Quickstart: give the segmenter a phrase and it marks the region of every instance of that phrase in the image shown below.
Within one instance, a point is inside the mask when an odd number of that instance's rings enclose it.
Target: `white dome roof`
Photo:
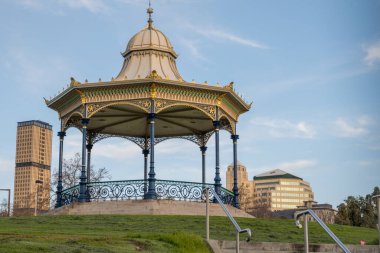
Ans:
[[[168,38],[159,30],[153,26],[151,18],[149,16],[148,24],[131,38],[124,53],[122,53],[124,60],[123,66],[119,74],[114,80],[122,80],[141,79],[148,78],[153,73],[160,78],[177,81],[183,81],[183,80],[176,67],[176,61],[177,56]],[[154,11],[151,8],[147,10],[150,15]]]
[[[131,38],[124,53],[123,54],[124,56],[133,51],[152,49],[170,53],[176,58],[177,56],[173,49],[173,47],[168,39],[162,32],[151,25],[151,26],[148,25],[141,30]]]

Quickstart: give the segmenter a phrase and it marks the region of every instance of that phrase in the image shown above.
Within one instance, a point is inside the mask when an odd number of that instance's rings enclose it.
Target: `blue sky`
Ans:
[[[380,1],[323,0],[319,1],[285,1],[152,0],[154,25],[167,35],[178,54],[177,67],[185,80],[191,81],[226,84],[234,80],[236,90],[247,100],[254,102],[251,111],[241,116],[238,125],[239,142],[238,159],[247,166],[250,177],[270,169],[280,168],[303,178],[311,183],[317,202],[337,205],[349,195],[363,195],[372,191],[373,187],[380,184],[380,30]],[[123,60],[120,54],[125,48],[130,38],[146,24],[147,0],[4,0],[0,9],[0,73],[1,91],[0,96],[2,121],[0,135],[0,188],[13,188],[16,127],[18,121],[37,119],[53,124],[54,135],[52,168],[57,167],[59,122],[57,114],[45,106],[42,98],[52,96],[68,84],[71,75],[80,81],[109,80],[118,74]],[[201,181],[201,155],[198,147],[188,141],[170,140],[156,146],[156,178],[192,181]],[[97,167],[106,167],[112,172],[112,179],[138,179],[143,177],[143,157],[138,147],[125,141],[113,139],[96,144],[93,151],[93,163]],[[232,162],[232,144],[228,134],[224,131],[221,136],[221,161],[223,183],[227,165]],[[80,152],[80,132],[71,128],[65,140],[64,157],[69,158],[76,152]],[[208,144],[207,161],[207,181],[213,181],[215,151],[212,138]]]

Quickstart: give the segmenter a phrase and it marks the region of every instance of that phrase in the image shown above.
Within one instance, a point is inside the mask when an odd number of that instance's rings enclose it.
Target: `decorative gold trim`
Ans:
[[[212,106],[202,106],[194,104],[188,103],[184,103],[172,101],[174,102],[166,105],[167,106],[163,106],[159,109],[160,108],[156,108],[158,109],[156,113],[162,112],[162,111],[172,107],[180,106],[184,106],[193,108],[202,112],[206,115],[212,120],[214,120],[215,116],[215,108],[213,112],[210,112],[210,109],[214,107]]]
[[[80,95],[82,104],[85,104],[86,102],[86,97],[84,93],[84,92],[81,91],[77,89],[76,90],[79,94]]]
[[[164,79],[159,75],[158,74],[156,70],[152,70],[152,72],[144,78],[151,79]]]
[[[157,88],[155,83],[153,83],[151,87],[151,97],[152,99],[156,98],[157,94]]]
[[[95,106],[95,108],[93,112],[88,115],[88,118],[90,118],[94,115],[99,111],[108,107],[115,105],[128,105],[139,108],[148,113],[149,113],[150,103],[150,101],[148,101],[149,103],[148,105],[144,104],[147,100],[141,101],[141,100],[137,102],[139,103],[131,103],[131,101],[127,102],[128,101],[113,102],[100,104],[100,106]]]
[[[221,96],[220,94],[216,100],[216,103],[218,107],[222,104],[222,100],[225,95],[226,97],[226,94],[221,94]]]
[[[91,114],[102,106],[102,104],[89,104],[87,107],[87,113],[88,115]]]

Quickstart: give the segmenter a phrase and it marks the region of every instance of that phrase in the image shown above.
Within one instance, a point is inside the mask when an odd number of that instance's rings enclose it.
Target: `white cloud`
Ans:
[[[365,116],[361,116],[355,120],[350,122],[347,120],[342,118],[338,118],[335,122],[336,134],[341,137],[359,137],[367,134],[368,132],[367,126],[370,124],[371,120],[369,117]]]
[[[4,70],[16,81],[21,85],[23,89],[35,94],[46,88],[50,89],[52,88],[51,84],[57,81],[58,72],[63,73],[61,72],[67,73],[69,68],[65,61],[56,56],[52,56],[47,53],[41,53],[31,52],[25,49],[13,47],[9,49],[7,55],[5,55],[5,59],[2,64],[4,66]]]
[[[15,162],[16,161],[12,160],[2,157],[0,157],[0,172],[3,173],[13,173],[14,168],[15,164]]]
[[[98,13],[103,12],[108,10],[110,8],[105,4],[104,0],[16,0],[16,4],[17,3],[27,8],[41,11],[43,10],[51,12],[62,15],[62,11],[57,9],[61,6],[64,6],[73,9],[84,9],[93,13]]]
[[[283,162],[273,166],[268,166],[257,169],[257,172],[260,173],[265,172],[276,169],[280,169],[287,172],[291,172],[290,173],[304,169],[310,168],[318,164],[318,161],[317,160],[307,159],[301,159],[299,160],[290,161],[286,162]]]
[[[184,39],[180,41],[188,50],[190,53],[194,58],[199,59],[203,61],[208,61],[206,57],[201,53],[198,47],[198,45],[196,41],[193,41],[189,39]]]
[[[375,64],[380,62],[380,40],[373,44],[368,46],[364,49],[366,54],[364,61],[365,61],[367,65],[371,66]]]
[[[254,126],[258,127],[268,135],[272,137],[279,138],[314,138],[316,135],[316,131],[312,125],[303,121],[296,122],[292,122],[287,120],[282,120],[267,118],[257,118],[250,121]]]
[[[267,49],[268,47],[267,46],[256,41],[255,40],[243,38],[237,35],[220,30],[219,30],[212,28],[202,28],[196,27],[189,25],[190,28],[200,34],[208,38],[217,39],[221,39],[237,43],[238,44],[244,45],[256,48],[263,49]]]
[[[101,0],[59,0],[59,3],[68,7],[75,9],[85,9],[93,13],[98,13],[103,11],[108,10],[108,8],[105,3]]]
[[[315,160],[297,160],[289,162],[284,162],[278,165],[276,168],[286,171],[294,171],[307,168],[312,167],[317,164],[317,161]]]
[[[15,169],[15,161],[13,158],[12,160],[7,157],[0,156],[0,188],[7,189],[12,189],[11,195],[13,193],[14,173]],[[6,196],[4,192],[0,192],[0,195],[5,196]]]
[[[172,154],[180,155],[184,155],[186,156],[188,154],[184,153],[178,152],[180,146],[180,150],[189,150],[194,149],[196,148],[195,144],[189,141],[183,140],[173,139],[175,140],[168,140],[158,144],[155,148],[155,152],[159,155]]]
[[[44,7],[44,0],[17,0],[17,3],[22,5],[28,8],[37,9],[43,9]]]
[[[122,141],[124,142],[114,143],[103,143],[99,142],[94,145],[93,154],[98,157],[103,157],[115,160],[124,160],[139,157],[137,156],[141,155],[141,150],[135,145],[126,141]]]

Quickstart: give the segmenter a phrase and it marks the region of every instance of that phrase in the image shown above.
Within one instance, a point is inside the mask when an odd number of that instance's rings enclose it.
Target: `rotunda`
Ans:
[[[223,87],[184,81],[177,69],[176,62],[177,55],[170,41],[161,31],[154,27],[151,16],[153,12],[153,8],[148,8],[149,19],[146,26],[131,38],[123,54],[124,60],[120,73],[116,77],[106,81],[90,82],[86,81],[82,83],[72,78],[69,86],[50,100],[45,99],[47,106],[58,113],[61,123],[60,131],[58,133],[60,139],[59,154],[59,170],[56,208],[74,201],[83,202],[101,199],[125,199],[132,198],[155,199],[159,198],[182,199],[201,202],[201,192],[203,187],[208,184],[205,180],[205,157],[209,138],[215,133],[215,178],[212,184],[216,192],[227,203],[239,208],[236,178],[237,156],[237,139],[236,126],[239,115],[249,110],[251,105],[235,92],[232,82]],[[141,148],[144,156],[144,179],[106,182],[90,182],[91,151],[95,143],[110,137],[119,137],[133,142]],[[200,147],[202,160],[202,183],[177,181],[159,180],[159,170],[156,175],[155,160],[155,144],[173,138],[182,138],[193,142]],[[82,167],[79,185],[67,189],[62,188],[62,156],[66,130],[71,127],[78,128],[82,133]],[[219,155],[219,130],[230,131],[234,151],[233,155],[235,175],[233,192],[229,191],[221,186]]]

